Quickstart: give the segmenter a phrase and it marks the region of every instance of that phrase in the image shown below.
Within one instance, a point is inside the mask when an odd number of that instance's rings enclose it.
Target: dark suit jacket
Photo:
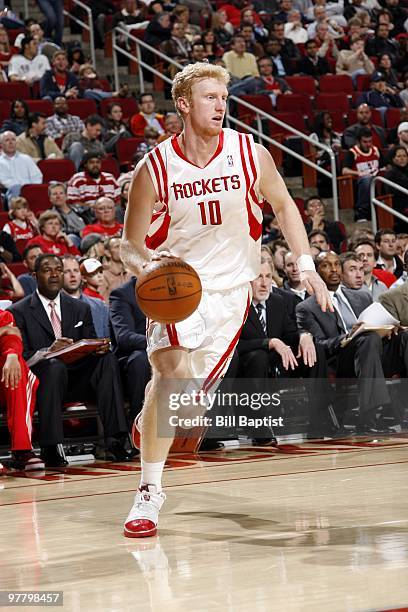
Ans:
[[[300,328],[310,332],[313,336],[317,344],[324,347],[328,358],[335,356],[341,348],[340,344],[345,335],[340,318],[336,312],[333,313],[329,311],[323,312],[318,304],[314,295],[297,305],[296,310],[297,321]],[[372,296],[366,291],[346,289],[342,288],[344,294],[348,300],[357,318],[362,311],[372,303]]]
[[[243,327],[238,345],[238,353],[241,354],[260,349],[269,351],[268,339],[273,338],[278,338],[287,344],[293,347],[297,346],[299,339],[299,333],[294,320],[290,317],[285,299],[282,295],[273,292],[266,301],[267,336],[265,335],[255,307],[251,305],[246,322]]]
[[[327,60],[324,58],[319,57],[316,66],[306,55],[299,61],[298,68],[299,73],[317,78],[329,72],[330,72],[329,66]]]
[[[9,309],[14,316],[17,327],[21,330],[24,349],[23,357],[28,360],[36,351],[49,347],[55,341],[55,336],[50,321],[37,293],[35,292],[20,301],[12,305]],[[89,305],[66,294],[61,291],[61,313],[62,335],[77,341],[83,339],[96,338],[96,335]]]
[[[120,358],[127,357],[135,350],[146,350],[146,318],[138,306],[135,297],[135,289],[136,279],[134,278],[112,291],[109,298],[110,306],[110,323],[112,332],[111,335],[114,353]]]

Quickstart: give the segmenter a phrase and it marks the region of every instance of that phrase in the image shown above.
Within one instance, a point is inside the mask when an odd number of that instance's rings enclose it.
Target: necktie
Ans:
[[[256,306],[257,313],[262,326],[263,332],[264,330],[265,335],[267,335],[267,327],[266,323],[265,310],[263,305],[259,303]]]
[[[51,324],[54,332],[55,338],[60,338],[62,335],[62,331],[61,322],[57,314],[56,309],[56,305],[54,301],[50,301],[49,306],[51,310],[50,315]]]
[[[353,325],[358,321],[354,313],[340,294],[334,293],[335,306],[336,306],[340,314],[346,328],[345,331],[348,332],[352,329]]]

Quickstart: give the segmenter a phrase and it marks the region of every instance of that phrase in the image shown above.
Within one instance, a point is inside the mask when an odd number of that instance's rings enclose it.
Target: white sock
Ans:
[[[162,474],[164,469],[165,461],[156,462],[152,463],[147,462],[142,459],[141,462],[142,469],[141,474],[140,486],[147,485],[154,485],[159,493],[162,491],[162,483],[161,485]]]

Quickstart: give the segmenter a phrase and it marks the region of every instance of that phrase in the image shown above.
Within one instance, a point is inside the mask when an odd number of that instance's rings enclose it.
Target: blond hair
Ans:
[[[23,197],[15,197],[10,200],[9,211],[9,216],[12,220],[14,217],[14,211],[20,209],[25,208],[29,208],[28,200]]]
[[[181,114],[177,105],[177,100],[181,97],[185,97],[190,103],[192,95],[192,88],[194,84],[204,79],[213,78],[222,82],[227,86],[230,79],[228,72],[225,68],[204,62],[195,62],[197,63],[187,65],[184,69],[176,74],[173,80],[172,91],[172,97],[178,114]]]

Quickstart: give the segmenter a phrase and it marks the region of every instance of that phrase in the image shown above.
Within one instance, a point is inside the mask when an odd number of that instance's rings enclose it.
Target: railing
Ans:
[[[236,96],[230,96],[229,100],[241,105],[250,110],[256,115],[257,129],[248,125],[227,112],[226,117],[226,125],[231,123],[252,133],[260,139],[278,148],[331,179],[333,194],[333,212],[335,220],[339,220],[336,162],[335,155],[331,148],[324,144],[316,141],[298,130]],[[173,83],[171,79],[141,59],[141,48],[145,49],[164,61],[181,70],[183,66],[122,28],[118,26],[113,31],[113,58],[115,89],[119,89],[119,77],[117,57],[115,51],[123,55],[132,61],[137,61],[140,91],[144,92],[143,68],[149,71],[169,84]],[[311,145],[328,153],[330,159],[331,171],[326,170],[314,162],[294,151],[263,132],[262,120],[270,121]],[[136,57],[118,44],[118,35],[135,43],[136,47]]]
[[[87,17],[88,23],[81,20],[64,9],[63,13],[68,18],[76,23],[89,32],[89,43],[91,59],[93,65],[96,69],[96,57],[94,37],[94,29],[93,25],[92,12],[90,8],[80,0],[71,0],[74,4],[80,7],[87,13]]]
[[[396,217],[407,223],[408,223],[408,217],[390,207],[376,198],[375,190],[377,182],[381,182],[395,189],[408,196],[408,190],[391,181],[390,181],[382,176],[375,176],[371,182],[370,187],[371,217],[372,215],[372,227],[374,234],[377,230],[377,223],[375,205],[385,210]]]

